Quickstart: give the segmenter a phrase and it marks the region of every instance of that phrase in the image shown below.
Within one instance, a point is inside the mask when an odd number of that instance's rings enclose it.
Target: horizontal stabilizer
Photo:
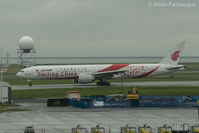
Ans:
[[[182,65],[177,65],[179,66],[168,68],[166,69],[168,70],[182,70],[186,68],[186,66]]]

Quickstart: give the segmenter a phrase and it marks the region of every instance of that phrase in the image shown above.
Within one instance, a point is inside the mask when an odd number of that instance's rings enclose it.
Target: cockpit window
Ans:
[[[22,73],[24,73],[24,71],[19,71]]]

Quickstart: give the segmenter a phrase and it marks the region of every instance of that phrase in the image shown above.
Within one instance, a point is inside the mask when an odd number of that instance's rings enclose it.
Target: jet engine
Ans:
[[[91,75],[83,73],[78,75],[80,76],[78,78],[73,80],[75,84],[76,83],[80,83],[82,84],[91,83],[93,81],[94,81],[95,78]]]

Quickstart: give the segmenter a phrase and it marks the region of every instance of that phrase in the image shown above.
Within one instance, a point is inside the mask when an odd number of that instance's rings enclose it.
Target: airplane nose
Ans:
[[[19,77],[21,76],[21,72],[19,72],[15,75]]]

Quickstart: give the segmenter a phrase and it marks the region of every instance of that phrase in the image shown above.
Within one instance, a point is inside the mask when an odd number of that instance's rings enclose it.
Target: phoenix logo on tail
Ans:
[[[171,58],[173,61],[177,61],[177,60],[179,57],[180,51],[175,51],[172,55],[171,53]]]

